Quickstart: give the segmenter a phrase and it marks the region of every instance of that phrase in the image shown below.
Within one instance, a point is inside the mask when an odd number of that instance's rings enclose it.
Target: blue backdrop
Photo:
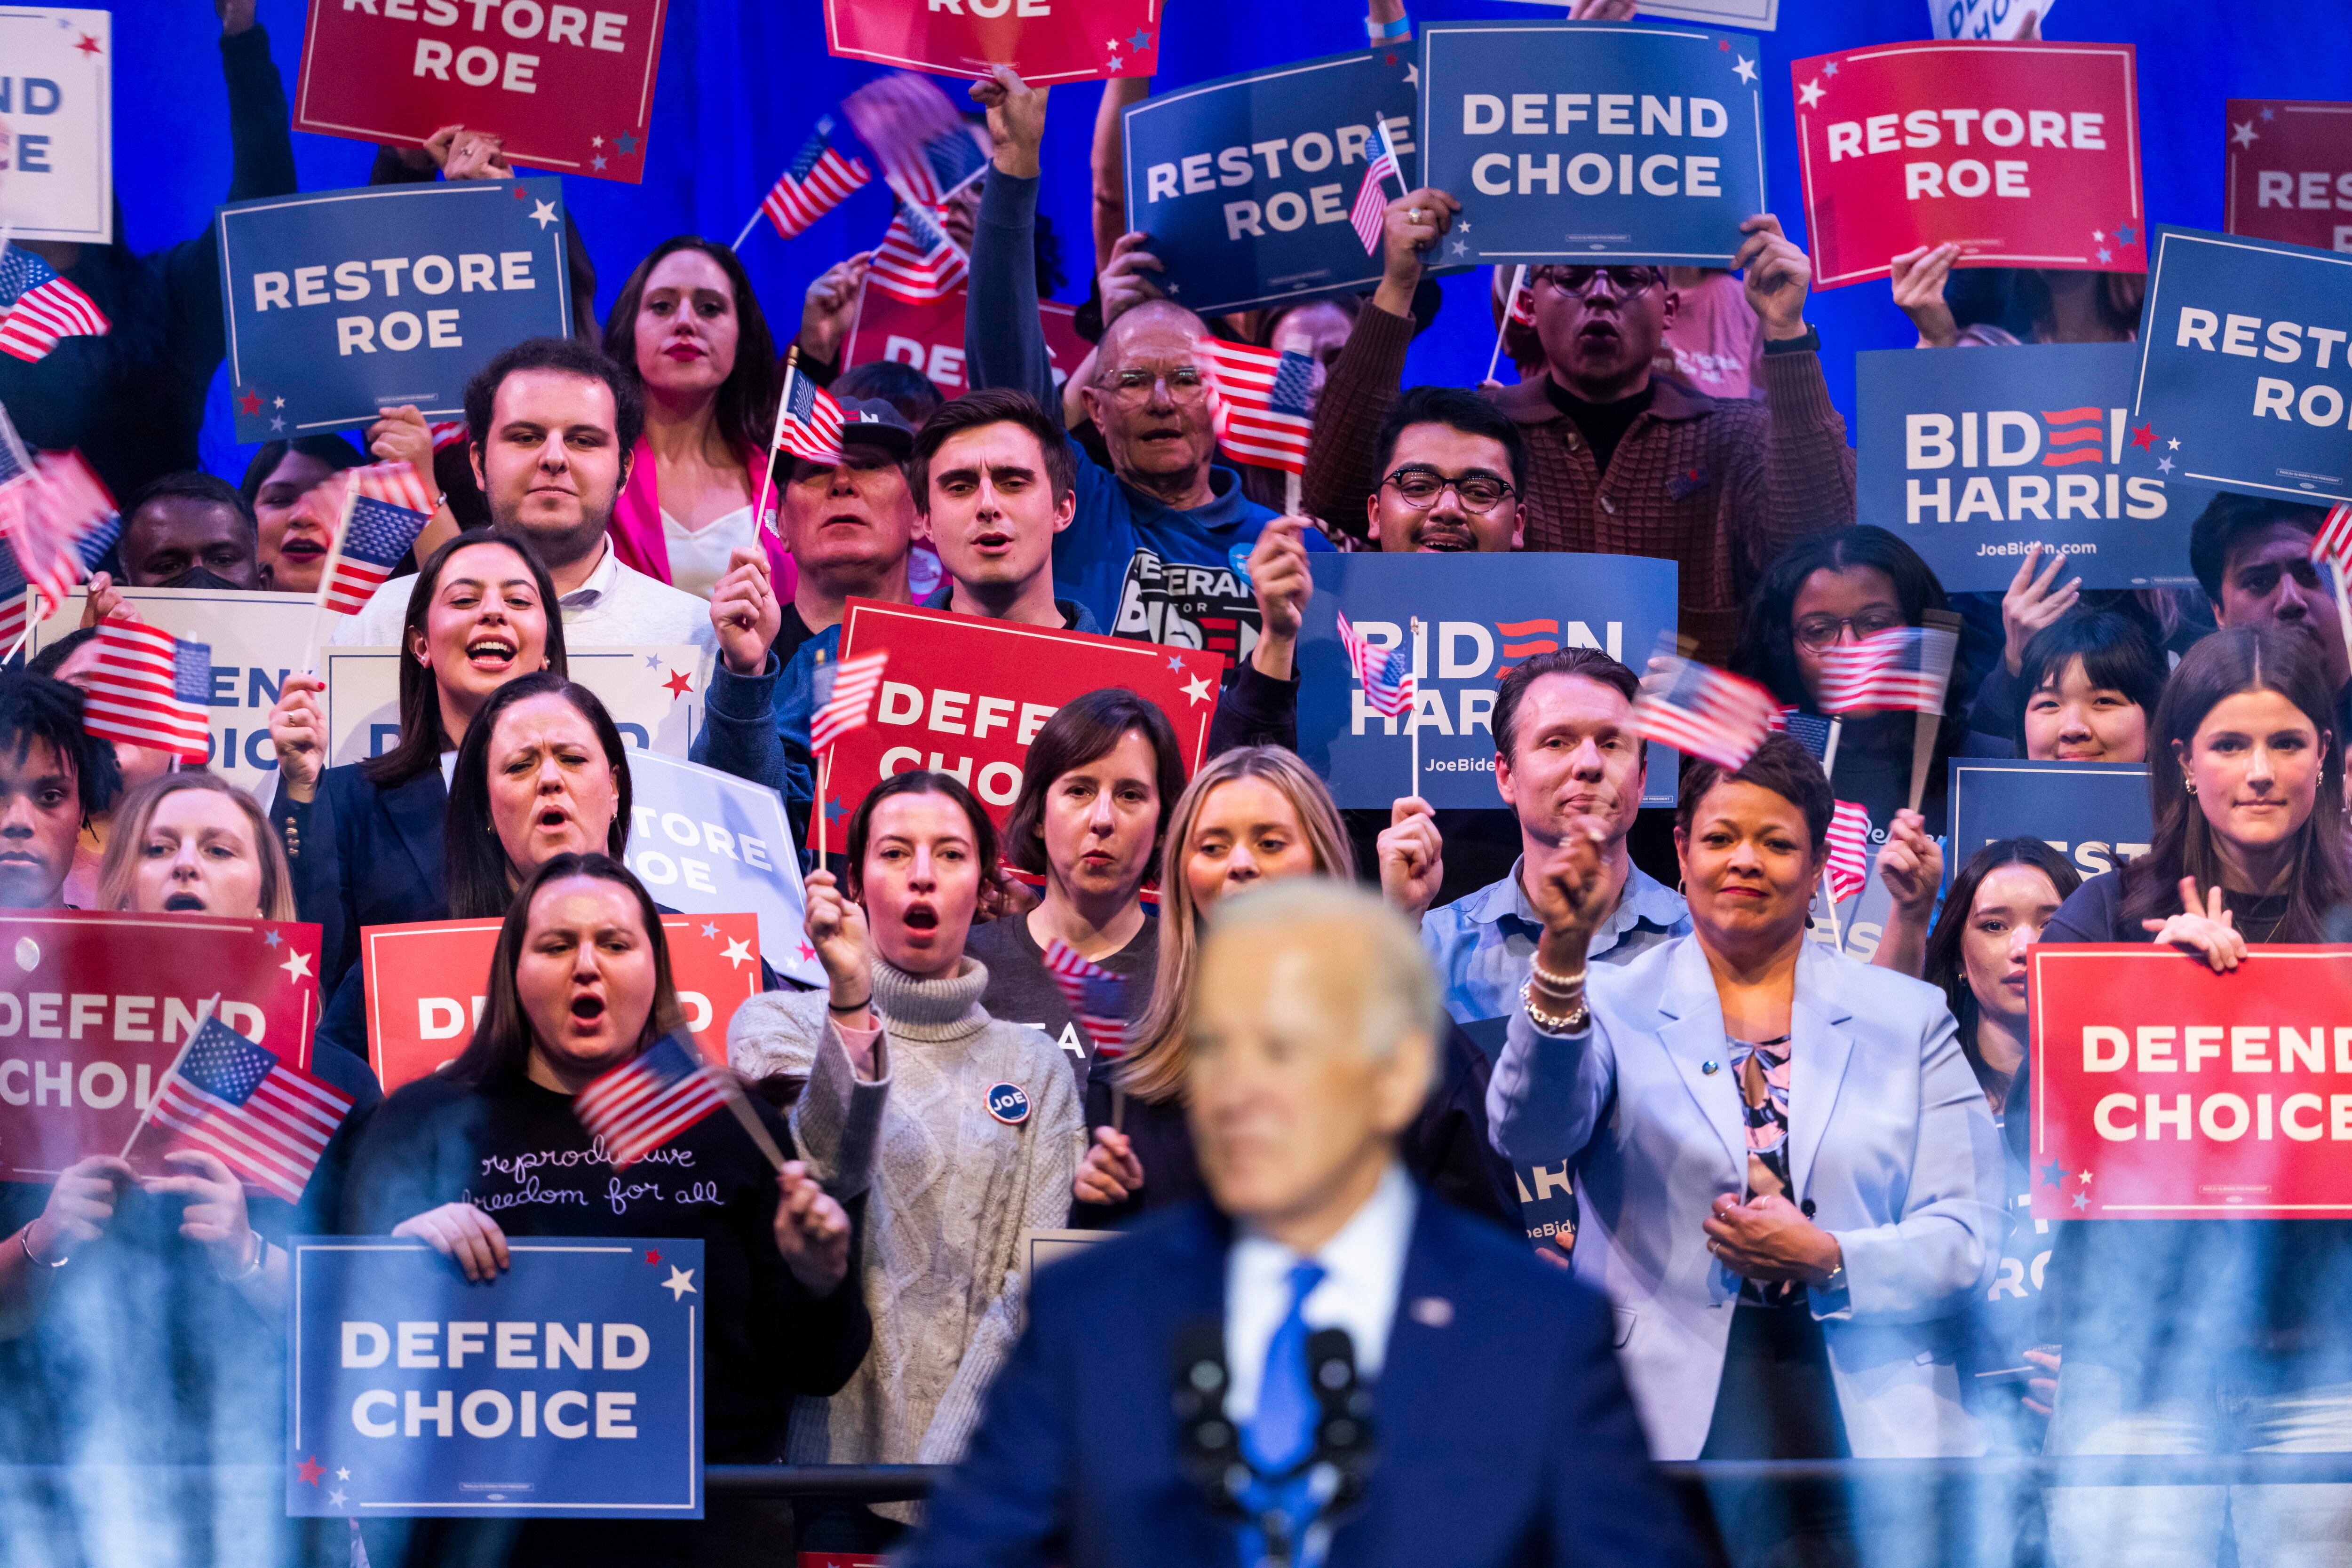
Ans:
[[[637,258],[660,239],[686,230],[731,239],[817,118],[876,68],[826,56],[818,0],[676,0],[668,20],[645,183],[635,186],[568,178],[565,197],[598,267],[600,315]],[[2212,229],[2221,227],[2225,99],[2230,97],[2352,98],[2342,63],[2352,57],[2352,7],[2335,0],[2236,0],[2212,6],[2179,0],[2056,0],[2050,30],[2053,38],[2133,42],[2138,52],[2147,212],[2152,220]],[[229,145],[214,7],[205,0],[131,0],[116,10],[117,180],[132,246],[151,249],[202,232],[229,183]],[[1159,85],[1174,86],[1362,45],[1362,6],[1349,0],[1171,0]],[[1780,30],[1762,38],[1771,198],[1791,234],[1803,238],[1788,61],[1847,47],[1927,36],[1927,0],[1785,0]],[[762,221],[742,253],[781,339],[791,335],[806,283],[839,256],[879,241],[889,200],[877,185],[859,193],[796,242],[783,244]],[[1091,256],[1087,153],[1098,88],[1084,85],[1055,90],[1047,140],[1045,206],[1063,241],[1066,300],[1085,298]],[[1823,334],[1830,388],[1853,424],[1853,350],[1908,346],[1915,336],[1880,282],[1821,294],[1808,309]],[[1448,279],[1444,315],[1412,350],[1409,380],[1472,383],[1483,373],[1493,339],[1479,272]],[[374,151],[362,142],[298,134],[294,147],[304,189],[362,184]],[[289,95],[295,89],[306,5],[299,0],[259,0]],[[205,430],[205,465],[236,478],[251,449],[236,444],[224,383],[216,377]],[[1548,9],[1495,0],[1412,0],[1417,19],[1545,16]]]

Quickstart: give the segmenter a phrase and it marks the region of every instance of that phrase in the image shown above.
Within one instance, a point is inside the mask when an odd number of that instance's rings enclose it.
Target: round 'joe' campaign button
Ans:
[[[1002,1123],[1017,1125],[1026,1121],[1031,1112],[1031,1102],[1024,1090],[1016,1083],[1001,1082],[992,1086],[986,1092],[986,1104],[990,1113]]]

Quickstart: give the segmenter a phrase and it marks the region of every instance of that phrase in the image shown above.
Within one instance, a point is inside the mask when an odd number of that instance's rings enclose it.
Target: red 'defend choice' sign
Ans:
[[[936,302],[908,302],[880,288],[864,288],[844,360],[845,368],[886,360],[906,364],[926,376],[950,399],[970,390],[965,364],[966,291],[960,287]],[[1057,382],[1074,372],[1092,348],[1074,329],[1075,307],[1049,300],[1039,302],[1040,323]]]
[[[501,922],[490,920],[427,922],[362,928],[362,961],[365,974],[369,1060],[386,1092],[431,1072],[463,1051],[486,1005],[488,971]],[[728,1027],[736,1010],[761,988],[757,915],[750,914],[663,916],[676,989],[689,1029],[706,1061],[726,1064]]]
[[[420,144],[440,127],[455,124],[501,137],[509,159],[571,173],[635,183],[640,181],[667,0],[583,0],[576,5],[542,0],[311,0],[293,119],[293,129],[382,142]]]
[[[2340,252],[2352,251],[2352,103],[2232,99],[2227,102],[2227,183],[2225,232]]]
[[[181,915],[40,911],[0,915],[0,1181],[42,1181],[85,1155],[121,1154],[172,1064],[205,1017],[212,1017],[306,1071],[320,1005],[318,988],[319,928],[313,925]]]
[[[985,78],[997,64],[1010,65],[1032,85],[1113,77],[1154,75],[1165,0],[824,0],[830,54],[961,78]]]
[[[1793,62],[1801,162],[1815,284],[1827,288],[1890,275],[1890,257],[1922,246],[1961,245],[1960,266],[2141,271],[2147,267],[2132,46],[1977,42],[1925,42],[1870,47]]]
[[[2239,969],[2218,976],[2200,958],[2149,945],[2042,945],[2031,952],[2032,1214],[2041,1218],[2342,1218],[2352,1215],[2352,946],[2255,946]]]
[[[851,599],[840,640],[843,660],[884,649],[890,655],[871,722],[835,743],[825,783],[825,808],[836,849],[850,814],[874,785],[896,773],[919,768],[950,772],[970,788],[1002,828],[1020,790],[1026,752],[1038,732],[1062,704],[1097,688],[1127,687],[1161,708],[1176,730],[1188,778],[1203,758],[1224,662],[1222,654]]]

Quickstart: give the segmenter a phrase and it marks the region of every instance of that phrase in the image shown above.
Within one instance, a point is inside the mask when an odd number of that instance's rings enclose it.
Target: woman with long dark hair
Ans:
[[[331,543],[332,519],[300,507],[304,497],[339,474],[368,461],[344,438],[331,434],[269,442],[258,448],[243,478],[239,490],[255,514],[258,528],[258,558],[267,588],[277,591],[307,592],[316,591]]]
[[[1996,841],[1982,847],[1959,869],[1926,947],[1924,978],[1942,990],[1958,1027],[1959,1044],[1984,1092],[1997,1127],[2006,1130],[2004,1116],[2028,1051],[2027,953],[2082,878],[2065,858],[2043,840],[2021,837]],[[1974,1316],[1965,1367],[1995,1443],[2007,1452],[2039,1452],[2053,1394],[2057,1362],[2040,1336],[2038,1322],[2047,1266],[2048,1239],[2031,1220],[2031,1177],[2021,1140],[2008,1139],[2006,1207],[1999,1271]]]
[[[346,1234],[415,1236],[453,1260],[470,1280],[492,1279],[508,1262],[508,1235],[698,1238],[706,1366],[700,1406],[710,1463],[772,1460],[792,1398],[838,1390],[865,1356],[871,1331],[854,1276],[850,1219],[794,1158],[785,1121],[763,1104],[751,1107],[788,1161],[779,1176],[732,1115],[712,1115],[680,1133],[664,1151],[695,1180],[634,1183],[625,1205],[605,1201],[614,1168],[572,1109],[579,1091],[677,1029],[681,1016],[662,927],[650,896],[619,862],[596,853],[555,855],[518,890],[493,951],[485,1012],[462,1056],[387,1098],[361,1140],[342,1218]],[[418,1564],[489,1562],[678,1563],[742,1561],[779,1528],[768,1509],[713,1496],[704,1521],[409,1521],[403,1544],[376,1560]]]
[[[1035,908],[975,927],[966,948],[989,967],[990,980],[982,1003],[992,1016],[1037,1026],[1070,1057],[1083,1090],[1095,1049],[1044,963],[1044,946],[1055,939],[1123,979],[1128,1019],[1138,1017],[1151,995],[1157,954],[1157,920],[1141,903],[1140,888],[1160,874],[1162,841],[1185,779],[1182,752],[1171,724],[1157,706],[1121,687],[1086,693],[1057,709],[1031,744],[1005,833],[1005,859],[1012,866],[1044,877],[1044,896]]]
[[[2070,1222],[2060,1228],[2047,1284],[2064,1360],[2049,1446],[2053,1454],[2211,1452],[2269,1447],[2332,1448],[2352,1416],[2352,1335],[2343,1328],[2342,1303],[2352,1297],[2352,1225],[2316,1218],[2295,1221],[2140,1220]],[[2249,991],[2278,983],[2249,945],[2325,941],[2330,915],[2352,902],[2335,696],[2306,639],[2264,627],[2223,630],[2195,645],[2174,671],[2157,709],[2149,742],[2150,848],[2118,872],[2091,880],[2065,902],[2042,935],[2044,943],[2150,943],[2175,947]],[[2340,1488],[2055,1489],[2048,1494],[2053,1556],[2058,1566],[2215,1563],[2225,1525],[2236,1532],[2238,1563],[2297,1562],[2298,1543],[2343,1542],[2352,1524]]]
[[[357,956],[361,926],[444,917],[443,824],[449,794],[446,782],[473,717],[502,685],[536,670],[567,673],[563,629],[552,580],[526,540],[484,528],[460,534],[435,552],[414,580],[404,620],[399,686],[400,737],[394,747],[363,762],[326,768],[329,740],[321,705],[324,681],[307,674],[288,675],[270,717],[270,733],[281,769],[274,819],[295,872],[297,898],[303,918],[321,925],[321,986],[330,992]]]
[[[605,325],[604,351],[643,391],[646,418],[609,532],[625,565],[707,599],[740,549],[765,553],[774,591],[788,601],[797,579],[778,536],[752,514],[779,392],[774,343],[750,279],[730,248],[685,234],[658,244],[625,281]]]
[[[748,1075],[801,1080],[791,1122],[819,1176],[856,1191],[872,1168],[863,1284],[875,1327],[875,1353],[838,1397],[794,1412],[791,1457],[805,1463],[951,1463],[961,1458],[986,1391],[1018,1335],[1021,1230],[1063,1225],[1083,1131],[1078,1093],[1061,1053],[1034,1029],[994,1019],[980,1002],[990,973],[965,952],[966,936],[996,863],[996,835],[987,812],[952,774],[909,769],[876,785],[849,819],[845,891],[824,870],[808,878],[807,932],[829,978],[825,992],[762,994],[738,1009],[730,1030],[730,1058]],[[801,1550],[868,1551],[889,1543],[897,1526],[853,1506],[828,1514],[829,1541],[803,1531]]]

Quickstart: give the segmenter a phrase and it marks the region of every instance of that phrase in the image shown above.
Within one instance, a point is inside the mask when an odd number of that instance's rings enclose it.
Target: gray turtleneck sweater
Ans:
[[[832,1398],[796,1401],[788,1451],[795,1462],[949,1464],[960,1459],[988,1387],[1017,1336],[1020,1317],[1018,1240],[1022,1230],[1065,1226],[1086,1135],[1081,1104],[1064,1055],[1038,1030],[993,1019],[979,1004],[989,973],[971,957],[951,978],[920,981],[877,957],[873,962],[874,1007],[884,1026],[875,1064],[887,1076],[861,1084],[827,1014],[827,992],[763,993],[739,1009],[729,1030],[731,1063],[754,1077],[780,1071],[808,1076],[790,1120],[802,1157],[838,1197],[870,1189],[865,1222],[862,1279],[874,1329],[872,1351],[850,1382]],[[1016,1084],[1028,1097],[1026,1119],[1008,1124],[991,1111],[992,1088]]]

